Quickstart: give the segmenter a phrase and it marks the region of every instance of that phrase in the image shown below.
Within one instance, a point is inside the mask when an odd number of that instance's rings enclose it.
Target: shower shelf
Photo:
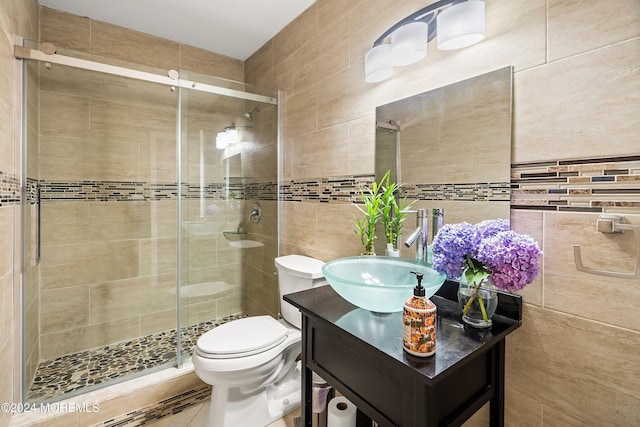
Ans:
[[[233,241],[242,240],[247,236],[251,235],[251,233],[242,231],[223,231],[223,235],[229,240]]]

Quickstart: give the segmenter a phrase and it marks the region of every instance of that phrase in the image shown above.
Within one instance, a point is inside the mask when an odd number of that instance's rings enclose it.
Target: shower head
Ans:
[[[254,112],[258,112],[260,111],[258,106],[257,104],[254,108],[249,111],[244,113],[243,116],[246,120],[252,121]]]

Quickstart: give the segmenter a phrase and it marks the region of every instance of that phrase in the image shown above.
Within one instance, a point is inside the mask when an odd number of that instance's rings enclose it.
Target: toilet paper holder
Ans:
[[[624,233],[624,231],[630,231],[635,235],[636,251],[635,271],[631,273],[627,273],[603,270],[592,268],[584,267],[581,257],[581,249],[579,245],[573,245],[574,253],[574,260],[576,268],[579,271],[602,276],[630,279],[640,279],[640,225],[626,224],[624,216],[618,215],[600,215],[597,221],[596,226],[597,231],[608,234],[619,233]]]

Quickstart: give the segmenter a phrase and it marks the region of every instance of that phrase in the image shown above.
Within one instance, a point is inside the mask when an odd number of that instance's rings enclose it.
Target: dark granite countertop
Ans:
[[[500,293],[498,310],[493,317],[493,327],[486,329],[475,329],[463,323],[461,317],[461,310],[456,299],[457,283],[447,281],[431,300],[437,305],[437,335],[436,354],[425,358],[413,356],[404,351],[402,345],[402,312],[383,314],[374,313],[351,304],[338,295],[330,286],[324,286],[296,293],[285,295],[284,299],[298,308],[307,316],[330,323],[367,345],[426,377],[428,382],[437,382],[446,377],[454,365],[471,359],[472,355],[487,349],[520,326],[521,320],[521,296]]]

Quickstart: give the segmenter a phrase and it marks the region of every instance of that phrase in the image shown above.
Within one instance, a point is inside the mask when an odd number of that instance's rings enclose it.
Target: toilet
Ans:
[[[192,358],[195,371],[201,380],[213,386],[206,427],[252,427],[265,426],[278,419],[300,406],[301,392],[300,368],[297,359],[301,352],[301,315],[298,309],[281,299],[283,295],[327,284],[321,272],[323,261],[299,255],[288,255],[274,259],[277,272],[282,320],[277,320],[270,316],[253,316],[232,321],[219,326],[202,335],[198,340]]]

